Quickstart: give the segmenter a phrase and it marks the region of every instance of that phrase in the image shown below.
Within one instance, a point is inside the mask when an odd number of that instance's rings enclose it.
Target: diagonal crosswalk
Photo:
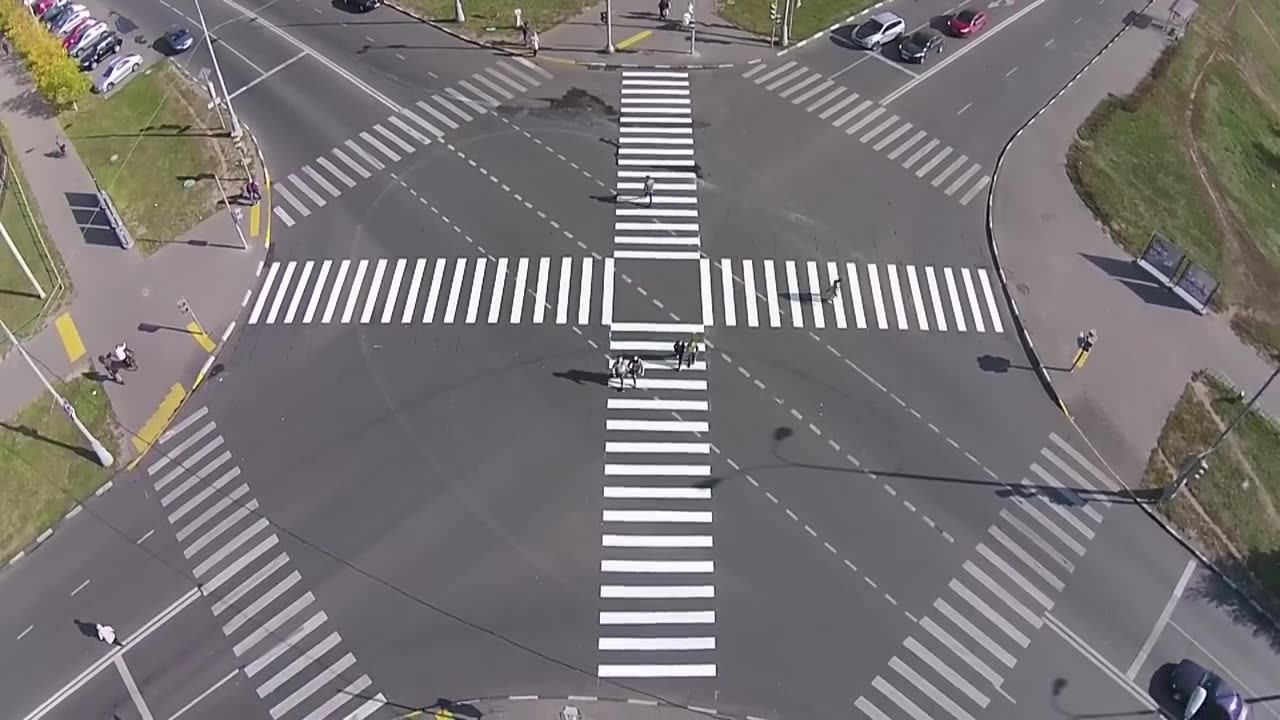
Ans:
[[[965,720],[979,716],[997,694],[1003,694],[1004,676],[1016,666],[1018,653],[1029,646],[1032,632],[1044,626],[1055,603],[1054,597],[1065,588],[1065,580],[1086,553],[1112,497],[1121,494],[1122,487],[1056,433],[1052,432],[1024,477],[1013,489],[1011,506],[1003,509],[972,557],[918,623],[919,631],[907,637],[882,674],[872,680],[869,691],[857,698],[853,706],[870,720],[887,720],[950,717]]]
[[[616,249],[614,257],[427,258],[279,261],[270,264],[247,321],[252,325],[305,324],[546,324],[609,325],[613,320],[613,291],[617,263],[631,257]],[[988,269],[805,260],[699,259],[703,326],[979,333],[1004,333],[1005,325],[995,281]],[[839,279],[841,290],[824,302],[821,293]]]
[[[976,162],[879,104],[794,61],[788,61],[776,66],[760,63],[747,68],[742,77],[826,122],[893,161],[932,187],[955,199],[962,205],[969,205],[987,187],[991,179]]]
[[[387,704],[384,696],[371,690],[372,680],[356,668],[357,661],[305,586],[266,518],[258,514],[258,504],[207,408],[200,407],[175,424],[161,437],[146,472],[197,580],[240,663],[241,672],[268,706],[271,720],[344,718],[357,720],[369,717]]]
[[[434,95],[357,133],[312,162],[274,181],[270,188],[277,199],[271,211],[289,228],[370,177],[440,139],[446,134],[541,84],[553,76],[540,66],[513,56]]]

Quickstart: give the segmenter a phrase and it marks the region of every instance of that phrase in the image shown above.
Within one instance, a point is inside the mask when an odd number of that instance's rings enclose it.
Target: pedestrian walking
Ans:
[[[668,20],[670,7],[670,0],[659,0],[658,7],[660,20],[664,22]]]
[[[677,361],[676,366],[678,372],[683,366],[685,356],[688,346],[686,342],[682,340],[678,340],[673,343],[673,348],[676,360]]]
[[[529,42],[533,57],[537,57],[540,47],[540,41],[538,33],[535,29],[530,29]]]
[[[66,158],[66,144],[64,139],[60,136],[58,136],[55,141],[57,157],[62,158]]]
[[[611,379],[616,379],[619,384],[619,389],[624,388],[624,375],[626,368],[626,361],[621,355],[612,360],[610,371]]]
[[[643,361],[637,356],[633,356],[628,364],[627,373],[632,379],[634,387],[638,388],[638,378],[644,374],[644,368]]]
[[[118,638],[115,631],[111,626],[95,623],[95,629],[99,640],[105,642],[106,644],[118,647],[123,647],[122,643]]]
[[[654,189],[656,184],[654,180],[651,176],[646,176],[644,183],[644,193],[648,206],[653,206],[653,197]]]
[[[530,30],[528,21],[524,21],[519,24],[522,36],[522,46],[529,47],[530,41]]]
[[[0,50],[1,48],[5,57],[10,56],[10,46],[7,38],[3,39],[0,39]]]
[[[686,345],[686,351],[684,355],[686,363],[686,367],[692,368],[698,353],[701,349],[701,339],[696,336],[692,336]]]
[[[825,303],[831,303],[839,294],[842,283],[842,279],[838,278],[821,293],[821,300]]]

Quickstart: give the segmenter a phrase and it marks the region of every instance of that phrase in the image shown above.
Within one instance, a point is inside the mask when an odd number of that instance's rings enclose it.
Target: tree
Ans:
[[[37,90],[51,105],[60,110],[71,106],[90,91],[91,83],[88,77],[80,72],[78,64],[66,52],[60,40],[46,29],[27,9],[19,0],[0,0],[0,25],[13,48],[24,61],[35,82]]]

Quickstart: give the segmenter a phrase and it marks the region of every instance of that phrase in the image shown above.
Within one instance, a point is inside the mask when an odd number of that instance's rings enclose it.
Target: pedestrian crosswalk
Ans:
[[[623,71],[617,161],[614,257],[659,260],[697,259],[700,240],[690,83],[688,71]]]
[[[1010,492],[1011,506],[1000,510],[998,522],[987,529],[987,537],[976,546],[976,556],[963,564],[963,574],[951,579],[944,594],[934,601],[930,612],[918,621],[919,632],[907,637],[900,651],[888,661],[888,672],[871,680],[871,691],[858,697],[853,705],[870,720],[923,719],[943,716],[968,720],[991,703],[993,693],[1003,693],[1004,674],[1015,668],[1018,652],[1029,647],[1032,631],[1042,628],[1058,594],[1093,540],[1111,498],[1123,492],[1121,486],[1057,434],[1052,434],[1025,476]]]
[[[387,703],[383,695],[372,690],[372,680],[357,669],[355,656],[343,647],[343,641],[302,581],[267,519],[258,513],[258,504],[207,408],[202,406],[171,427],[159,440],[146,473],[174,529],[185,558],[193,564],[193,573],[232,647],[242,673],[253,685],[257,695],[268,703],[271,719],[323,720],[332,717],[355,720],[370,717]]]
[[[613,258],[546,256],[511,258],[400,258],[282,261],[270,263],[248,319],[249,325],[308,324],[545,324],[608,325],[614,320],[613,297],[617,261]],[[805,260],[699,259],[703,326],[839,329],[974,333],[1003,333],[1005,326],[993,277],[987,269]],[[821,295],[839,280],[839,291],[825,301]]]
[[[297,170],[274,180],[271,187],[274,199],[272,211],[285,226],[290,227],[378,172],[438,140],[450,132],[541,84],[553,76],[543,68],[522,58],[512,57],[484,70],[398,112],[362,131]]]
[[[833,80],[794,61],[788,61],[776,67],[762,63],[751,66],[741,75],[764,89],[818,117],[880,153],[951,197],[957,198],[961,205],[968,205],[987,187],[991,179],[980,164],[892,112],[879,103],[837,84]]]
[[[613,357],[639,357],[645,368],[643,374],[609,381],[616,393],[607,400],[602,535],[599,677],[617,678],[687,678],[716,676],[715,603],[714,569],[710,475],[709,411],[706,357],[690,357],[682,369],[672,351],[674,342],[702,334],[700,325],[672,323],[615,323],[611,331],[610,352]]]

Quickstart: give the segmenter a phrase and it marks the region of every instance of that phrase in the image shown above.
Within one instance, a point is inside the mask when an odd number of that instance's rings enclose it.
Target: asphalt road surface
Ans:
[[[1104,44],[1131,8],[1114,0],[1080,5],[1046,1],[995,5],[985,36],[954,42],[920,68],[821,39],[778,59],[717,75],[662,71],[588,72],[491,56],[381,10],[363,16],[287,1],[256,9],[226,1],[205,8],[237,99],[272,156],[279,241],[220,371],[129,481],[28,563],[3,575],[4,628],[32,653],[4,674],[3,693],[53,718],[116,712],[119,717],[385,717],[465,699],[573,697],[589,716],[616,712],[593,697],[687,705],[739,717],[1000,718],[1154,715],[1164,696],[1161,667],[1188,655],[1218,669],[1269,718],[1275,638],[1235,596],[1121,495],[1118,481],[1045,398],[1024,358],[986,252],[983,208],[995,153],[1013,131]],[[114,651],[80,633],[70,618],[117,625],[127,647]],[[900,11],[910,25],[938,21],[950,8],[913,3]],[[644,374],[611,377],[610,360],[641,357]],[[677,370],[674,342],[706,343]],[[163,27],[165,14],[139,5],[139,26]]]

